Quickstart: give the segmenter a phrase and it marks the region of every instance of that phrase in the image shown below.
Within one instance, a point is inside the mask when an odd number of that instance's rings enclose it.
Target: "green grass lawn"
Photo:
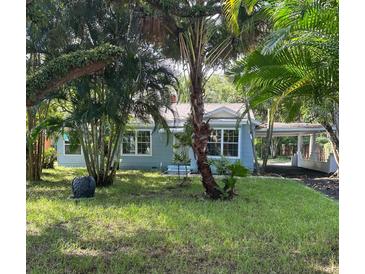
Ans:
[[[91,200],[76,202],[67,198],[71,195],[70,182],[74,176],[85,174],[85,169],[72,169],[58,168],[54,170],[45,170],[42,182],[32,183],[27,186],[27,272],[34,273],[248,273],[338,273],[338,203],[297,182],[288,180],[254,177],[240,179],[238,183],[238,196],[232,201],[212,201],[204,199],[201,194],[203,190],[197,176],[191,186],[179,187],[177,178],[151,173],[134,171],[118,172],[116,183],[110,188],[97,189],[95,198]]]

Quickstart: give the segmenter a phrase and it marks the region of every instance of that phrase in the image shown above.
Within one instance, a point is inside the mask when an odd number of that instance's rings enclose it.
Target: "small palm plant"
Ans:
[[[178,175],[180,179],[180,165],[183,165],[184,167],[185,175],[181,184],[188,182],[188,167],[187,167],[190,162],[190,159],[186,149],[182,149],[181,151],[178,151],[174,153],[174,157],[173,162],[178,165]],[[176,148],[180,148],[179,147],[175,145],[174,147]]]
[[[224,173],[226,175],[224,179],[222,181],[224,184],[222,189],[220,190],[224,193],[223,198],[226,199],[232,199],[234,195],[236,195],[235,191],[235,187],[237,182],[237,178],[235,177],[244,177],[248,176],[250,171],[248,169],[241,165],[240,161],[235,161],[237,162],[228,165]]]

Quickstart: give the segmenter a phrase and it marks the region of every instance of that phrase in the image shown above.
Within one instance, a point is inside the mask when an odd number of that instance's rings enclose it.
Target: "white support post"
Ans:
[[[309,157],[312,160],[318,161],[318,156],[316,152],[316,134],[314,133],[310,135],[309,154],[310,152]]]
[[[300,154],[301,153],[301,149],[303,144],[303,137],[302,135],[298,135],[297,144],[297,154]]]
[[[301,150],[303,143],[303,137],[302,135],[298,135],[297,144],[297,150],[295,154],[293,156],[291,161],[291,165],[294,166],[300,166],[301,154]]]

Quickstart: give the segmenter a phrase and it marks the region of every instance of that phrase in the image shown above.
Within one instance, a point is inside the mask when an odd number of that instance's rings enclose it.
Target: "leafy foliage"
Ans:
[[[307,98],[312,98],[318,102],[324,97],[328,98],[338,103],[338,8],[330,1],[322,1],[312,0],[304,1],[302,6],[296,1],[287,0],[283,4],[272,8],[271,12],[273,17],[274,27],[272,32],[258,49],[237,62],[236,66],[242,70],[237,75],[237,85],[246,88],[252,106],[258,105],[270,99],[276,98],[272,110],[276,110],[285,97],[292,97],[303,96]],[[331,24],[323,24],[324,20],[329,20]]]
[[[189,156],[185,150],[180,150],[182,151],[175,152],[173,156],[173,162],[176,164],[182,165],[186,165],[190,163],[190,159]]]
[[[223,180],[222,179],[223,185],[220,189],[222,191],[224,199],[230,199],[233,197],[236,184],[237,180],[238,179],[234,177],[245,177],[250,174],[250,170],[241,165],[240,161],[238,160],[233,163],[227,158],[221,155],[220,159],[209,159],[209,164],[215,166],[217,175],[223,175],[225,176]]]
[[[170,107],[170,90],[176,85],[176,80],[171,72],[161,64],[159,57],[147,50],[133,49],[129,47],[111,65],[107,67],[102,75],[92,77],[90,76],[82,78],[69,85],[58,98],[67,104],[64,104],[65,111],[69,112],[67,119],[73,123],[73,128],[77,131],[83,150],[86,164],[90,175],[94,177],[98,186],[104,186],[112,184],[116,170],[119,166],[121,138],[127,127],[127,122],[137,122],[154,123],[156,129],[163,126],[168,131],[168,126],[162,115],[161,110],[165,108],[167,112]]]
[[[172,147],[174,147],[176,151],[174,153],[173,158],[173,162],[176,164],[180,165],[184,165],[185,176],[181,184],[181,185],[185,185],[185,184],[190,182],[190,180],[188,176],[188,171],[186,165],[190,164],[191,160],[189,156],[189,149],[192,148],[192,142],[193,130],[191,121],[191,117],[190,116],[184,124],[183,131],[184,132],[179,132],[174,135],[177,141],[177,143]],[[180,176],[180,167],[178,167],[178,171]]]
[[[223,198],[231,199],[235,193],[235,189],[237,181],[237,177],[244,177],[248,176],[250,171],[248,169],[241,165],[240,161],[237,160],[236,162],[228,164],[224,168],[223,174],[226,175],[224,179],[222,181],[224,185],[223,186],[222,190],[223,194]]]
[[[224,75],[214,74],[206,81],[205,87],[204,102],[209,103],[234,103],[238,102],[240,93],[236,88],[231,79]],[[189,81],[185,79],[179,79],[179,86],[178,90],[179,94],[179,102],[186,103],[190,101],[189,95],[190,91],[189,90]]]
[[[184,124],[183,128],[183,132],[176,133],[175,136],[176,137],[178,141],[180,146],[188,147],[192,147],[192,137],[194,133],[194,132],[191,119],[192,119],[190,115]]]
[[[266,9],[273,24],[271,32],[259,46],[256,50],[239,60],[233,69],[238,87],[243,91],[243,95],[249,99],[250,105],[254,108],[263,104],[270,105],[270,111],[268,139],[271,139],[273,121],[280,108],[285,108],[289,118],[301,116],[314,116],[309,120],[322,123],[329,133],[336,119],[335,111],[339,101],[339,74],[338,67],[339,63],[338,50],[339,41],[338,28],[338,2],[327,0],[310,0],[300,1],[287,0],[279,4],[268,5]],[[333,143],[338,143],[338,138],[333,138]],[[266,149],[271,142],[267,141]]]
[[[50,83],[61,79],[74,69],[81,69],[86,66],[100,61],[105,61],[106,64],[120,55],[123,50],[119,47],[108,44],[103,45],[90,50],[78,51],[63,55],[52,60],[46,63],[31,75],[27,76],[27,84],[26,88],[27,92],[27,99],[34,101],[37,101],[37,94],[48,87]]]
[[[57,152],[55,148],[51,147],[44,151],[43,168],[54,168],[54,164],[57,159]]]
[[[204,110],[204,89],[210,73],[218,68],[219,66],[224,67],[226,60],[237,56],[240,51],[236,49],[243,49],[242,45],[232,34],[226,27],[222,11],[223,7],[221,1],[164,1],[166,0],[158,1],[150,0],[145,2],[155,11],[154,15],[159,15],[161,25],[171,33],[171,39],[167,39],[168,35],[162,37],[160,28],[156,28],[156,33],[148,35],[153,41],[155,45],[170,48],[171,43],[179,46],[180,54],[174,58],[179,59],[183,62],[183,66],[189,76],[189,96],[191,104],[192,114],[192,118],[194,132],[193,139],[193,147],[197,160],[198,168],[202,177],[202,181],[207,193],[211,198],[216,199],[221,196],[207,161],[207,139],[209,135],[209,124],[203,120]],[[250,17],[246,12],[242,19],[245,20]]]
[[[214,166],[216,169],[216,173],[219,175],[227,175],[227,173],[229,170],[229,166],[231,163],[226,157],[222,156],[221,155],[220,159],[210,159],[208,160],[209,164]]]
[[[242,13],[245,12],[244,14],[248,14],[248,15],[252,14],[254,10],[257,6],[260,1],[256,0],[225,0],[223,3],[223,11],[224,11],[227,23],[232,32],[237,34],[240,30],[240,18],[242,17]],[[244,10],[241,9],[243,8]]]

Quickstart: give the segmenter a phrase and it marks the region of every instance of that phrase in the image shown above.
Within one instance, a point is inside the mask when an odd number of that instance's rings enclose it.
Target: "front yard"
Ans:
[[[84,169],[58,168],[54,170],[45,170],[42,182],[32,183],[27,186],[27,272],[34,273],[234,273],[338,273],[338,203],[311,189],[297,182],[283,179],[252,177],[240,179],[237,185],[239,195],[232,201],[212,201],[204,199],[201,194],[203,190],[198,177],[194,177],[192,185],[184,187],[178,186],[178,179],[154,173],[131,171],[118,172],[117,179],[112,187],[97,190],[95,199],[77,202],[67,198],[71,195],[70,181],[76,176],[86,174]]]

